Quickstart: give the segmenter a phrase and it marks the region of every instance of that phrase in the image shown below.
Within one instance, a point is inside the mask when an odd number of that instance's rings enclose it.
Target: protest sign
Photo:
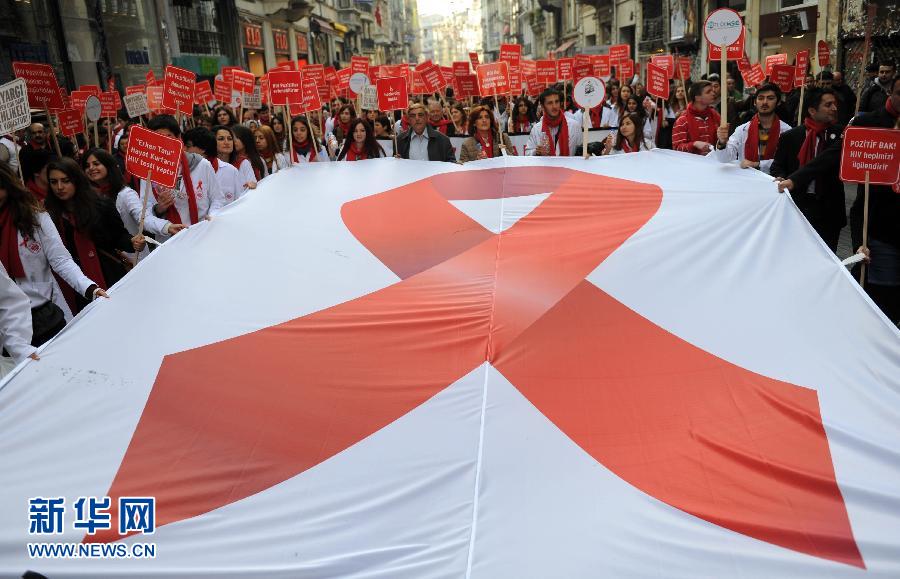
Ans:
[[[84,118],[82,112],[74,109],[66,109],[58,112],[57,116],[60,133],[65,136],[72,137],[78,134],[85,132]]]
[[[648,93],[658,98],[665,99],[669,99],[670,89],[668,75],[668,70],[649,61],[647,65],[647,82],[646,89]]]
[[[0,86],[0,135],[6,135],[27,127],[31,124],[31,116],[25,79],[18,78]]]
[[[99,97],[101,104],[101,116],[109,118],[114,118],[117,116],[118,112],[122,105],[120,95],[115,91],[107,91],[100,94]]]
[[[865,183],[868,179],[869,184],[894,186],[900,179],[900,130],[877,128],[851,127],[845,129],[840,167],[840,180],[847,182]]]
[[[771,76],[773,67],[778,64],[787,64],[788,58],[786,53],[781,53],[777,54],[766,56],[764,63],[764,70],[767,76]]]
[[[13,68],[15,77],[25,79],[29,103],[32,108],[44,108],[52,110],[61,110],[63,106],[63,100],[59,92],[59,87],[52,65],[23,62],[13,62]]]
[[[482,96],[495,96],[510,93],[510,88],[509,67],[507,62],[500,61],[488,64],[479,65],[476,70],[478,80],[479,92]]]
[[[289,70],[272,71],[268,74],[269,84],[269,91],[272,105],[279,106],[300,102],[301,98],[301,72]],[[317,82],[313,75],[309,75],[308,79],[315,83]]]
[[[819,40],[817,46],[818,64],[820,68],[828,66],[830,63],[830,48],[826,40]]]
[[[129,94],[124,97],[124,102],[129,118],[133,118],[150,113],[145,93],[135,93],[133,94]]]
[[[782,92],[786,94],[790,92],[794,85],[794,80],[796,69],[794,66],[787,64],[775,64],[772,68],[770,75],[770,80],[779,87]]]
[[[165,67],[162,102],[163,106],[188,115],[192,114],[194,101],[194,93],[196,81],[196,75],[191,71],[171,65]]]
[[[171,188],[175,187],[178,167],[182,152],[182,144],[181,140],[165,136],[139,126],[133,126],[130,130],[125,164],[127,172],[140,179],[145,179],[165,187]]]
[[[407,110],[408,105],[408,93],[405,77],[379,78],[376,83],[378,103],[378,108],[382,111]]]

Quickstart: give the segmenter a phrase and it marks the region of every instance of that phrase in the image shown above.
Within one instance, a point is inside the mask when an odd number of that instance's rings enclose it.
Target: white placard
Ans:
[[[368,77],[365,73],[359,72],[352,75],[349,80],[349,87],[352,92],[356,94],[360,94],[365,86],[367,86],[371,83]]]
[[[259,109],[262,107],[261,94],[261,90],[259,86],[260,85],[256,85],[252,94],[246,94],[244,98],[244,107],[250,109]]]
[[[602,80],[596,77],[588,76],[580,79],[574,86],[573,95],[575,102],[580,108],[591,109],[601,104],[605,97],[605,86]]]
[[[737,41],[740,36],[743,29],[743,24],[739,14],[732,9],[722,8],[710,13],[706,20],[704,27],[704,33],[708,42],[716,46],[722,47],[726,47]]]
[[[134,93],[123,97],[124,102],[129,118],[133,118],[150,113],[145,93]]]
[[[28,127],[31,123],[31,116],[27,93],[26,81],[20,77],[12,81],[0,86],[0,134],[10,134],[20,129]]]
[[[85,102],[85,113],[88,119],[93,122],[96,122],[101,116],[102,107],[99,98],[95,95],[90,95]]]
[[[378,110],[377,87],[374,85],[368,85],[363,88],[361,96],[361,108],[365,110]]]
[[[230,105],[232,109],[237,109],[241,106],[242,96],[240,92],[232,89],[231,96],[231,100]]]

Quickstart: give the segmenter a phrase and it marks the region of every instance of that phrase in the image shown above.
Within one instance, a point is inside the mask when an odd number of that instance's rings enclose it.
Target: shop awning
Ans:
[[[577,39],[572,39],[560,45],[554,52],[557,53],[563,53],[575,44],[576,40]]]
[[[327,20],[316,17],[311,18],[319,24],[320,30],[324,32],[334,33],[335,29],[331,22]]]

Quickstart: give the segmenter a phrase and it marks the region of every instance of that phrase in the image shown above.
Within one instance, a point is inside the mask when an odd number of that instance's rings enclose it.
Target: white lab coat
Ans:
[[[9,276],[1,262],[0,264],[0,339],[2,346],[11,356],[16,363],[20,361],[36,351],[35,347],[31,346],[32,333],[31,302],[22,290]]]
[[[256,184],[257,180],[250,160],[245,158],[241,162],[239,167],[237,167],[243,182],[245,190],[247,189],[246,185],[250,183]]]
[[[568,124],[569,148],[570,156],[574,156],[576,148],[582,144],[582,128],[577,122],[568,116],[564,116],[564,121]],[[535,123],[530,132],[526,147],[526,155],[535,156],[535,151],[541,143],[544,134],[542,128],[544,124],[540,121]],[[556,143],[556,154],[559,155],[560,151],[559,143]],[[551,129],[551,133],[555,138],[557,130]]]
[[[237,168],[225,161],[218,160],[218,169],[215,173],[224,201],[225,206],[241,197],[246,189],[244,185],[246,181]]]
[[[194,189],[197,204],[198,220],[203,220],[208,216],[214,216],[225,204],[225,200],[215,173],[209,161],[201,157],[190,173]],[[179,187],[176,193],[174,206],[178,212],[182,224],[190,225],[190,213],[186,187],[182,178]],[[162,233],[158,238],[160,242],[164,241],[170,237]],[[148,203],[155,204],[155,196],[149,199]],[[160,187],[154,186],[157,191],[162,191]],[[141,187],[143,191],[144,184],[142,180]]]
[[[730,137],[725,148],[721,150],[714,147],[707,155],[712,157],[723,163],[738,162],[744,160],[744,152],[749,130],[750,122],[738,126]],[[760,165],[759,170],[765,173],[769,173],[774,159],[760,160]],[[790,125],[779,119],[780,125],[780,135],[791,129]]]

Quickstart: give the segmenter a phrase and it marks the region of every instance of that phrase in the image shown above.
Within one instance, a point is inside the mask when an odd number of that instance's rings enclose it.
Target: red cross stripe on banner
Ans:
[[[121,496],[156,496],[158,526],[194,517],[263,491],[316,466],[404,416],[485,362],[492,364],[573,442],[619,477],[654,498],[724,528],[794,551],[864,568],[837,482],[815,391],[759,375],[701,350],[636,313],[584,278],[657,213],[663,192],[655,186],[549,166],[449,172],[344,204],[341,215],[350,232],[402,281],[383,289],[282,324],[165,357],[144,410],[109,492],[113,506]],[[550,192],[545,201],[501,234],[493,234],[454,207],[449,201],[521,196]],[[100,532],[84,541],[116,541],[118,534]]]

